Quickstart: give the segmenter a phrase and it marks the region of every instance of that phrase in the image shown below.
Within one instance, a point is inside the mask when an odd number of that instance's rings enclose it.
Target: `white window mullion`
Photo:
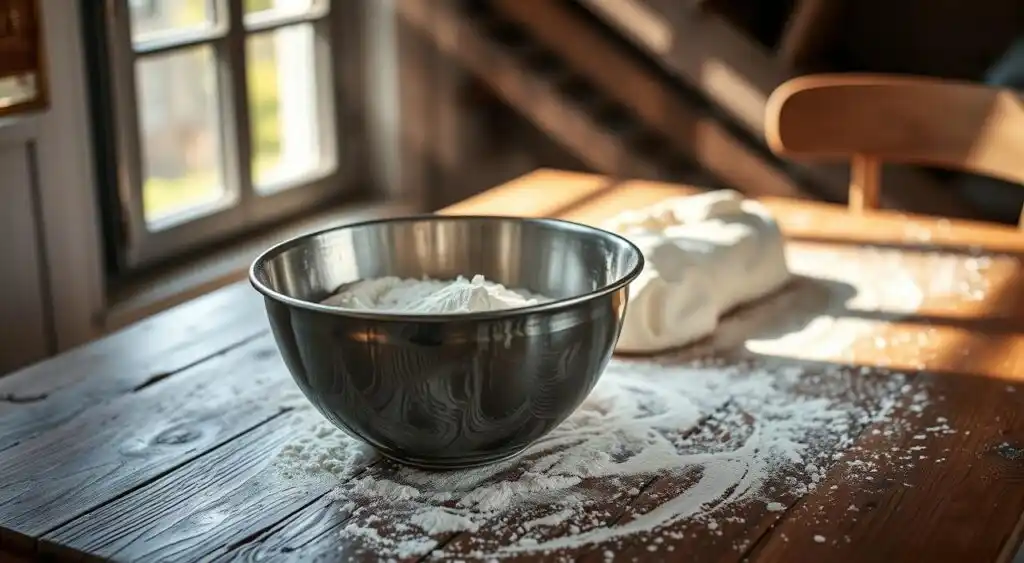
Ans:
[[[224,49],[221,54],[222,77],[226,88],[222,97],[222,106],[225,117],[225,137],[227,150],[225,156],[230,174],[231,185],[238,195],[238,205],[243,211],[243,216],[250,218],[253,198],[255,198],[252,168],[252,136],[249,112],[249,103],[246,60],[246,35],[244,25],[244,0],[219,0],[227,23],[227,34]]]
[[[339,165],[339,152],[340,138],[346,134],[342,129],[341,108],[352,98],[339,86],[345,82],[346,70],[340,63],[346,58],[336,53],[343,43],[338,36],[333,34],[333,17],[326,17],[314,23],[314,59],[315,91],[313,95],[322,114],[330,117],[323,120],[318,132],[320,165],[322,170],[336,170]],[[361,78],[358,87],[363,87]]]

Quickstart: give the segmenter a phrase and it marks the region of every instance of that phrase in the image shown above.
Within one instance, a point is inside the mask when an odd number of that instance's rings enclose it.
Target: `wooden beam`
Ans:
[[[573,69],[619,103],[627,107],[649,127],[665,136],[680,151],[690,155],[698,164],[726,183],[753,196],[809,197],[798,184],[744,144],[715,120],[698,114],[655,74],[645,69],[620,50],[595,28],[573,14],[562,4],[550,1],[524,2],[518,0],[496,0],[494,7],[506,17],[527,28],[542,44],[565,60]]]
[[[358,52],[352,53],[353,62],[362,65],[361,81],[349,85],[347,91],[360,91],[369,76],[373,90],[365,94],[363,119],[372,121],[369,147],[355,146],[351,166],[372,165],[372,179],[385,187],[389,200],[406,201],[422,211],[437,209],[545,165],[573,169],[581,168],[577,160],[548,136],[526,127],[517,114],[503,123],[492,109],[499,106],[504,113],[507,107],[457,61],[437,48],[432,39],[403,19],[395,17],[390,7],[381,2],[371,1],[355,5],[366,11],[365,25],[358,25],[363,36],[350,37]]]
[[[766,100],[773,90],[794,75],[793,71],[715,14],[700,9],[697,5],[677,0],[577,0],[587,9],[620,32],[688,85],[697,89],[741,126],[759,139],[764,139],[764,117]],[[886,166],[883,176],[885,184],[895,188],[885,192],[881,204],[891,207],[913,207],[919,212],[961,217],[971,206],[920,170],[905,166]],[[794,168],[813,182],[828,196],[841,202],[845,198],[849,181],[849,170],[844,166],[793,162]]]
[[[541,130],[556,139],[594,170],[613,176],[657,178],[662,174],[658,165],[631,150],[619,136],[609,131],[555,88],[549,81],[532,72],[503,46],[480,33],[476,25],[447,1],[429,0],[404,0],[395,4],[401,20],[432,41],[442,53],[456,60],[494,91],[500,99],[514,108]]]

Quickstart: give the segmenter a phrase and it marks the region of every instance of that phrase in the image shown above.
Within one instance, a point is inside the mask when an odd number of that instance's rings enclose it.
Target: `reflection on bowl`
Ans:
[[[274,336],[291,373],[306,397],[334,424],[399,462],[427,468],[454,468],[485,464],[515,455],[563,421],[583,402],[608,362],[621,327],[628,296],[628,285],[643,269],[643,256],[634,245],[612,233],[566,221],[499,217],[425,216],[360,223],[302,236],[272,247],[253,262],[249,281],[263,294]],[[384,277],[451,279],[476,274],[511,288],[524,289],[551,297],[553,301],[522,308],[465,314],[430,315],[333,308],[319,303],[345,284],[362,279]]]

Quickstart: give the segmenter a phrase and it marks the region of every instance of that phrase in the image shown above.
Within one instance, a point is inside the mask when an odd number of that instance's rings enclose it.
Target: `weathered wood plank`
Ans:
[[[500,0],[494,4],[500,12],[529,29],[541,42],[564,58],[571,66],[620,103],[629,108],[652,129],[659,131],[674,143],[677,148],[727,184],[752,196],[808,197],[806,193],[789,177],[752,150],[715,120],[699,114],[656,76],[631,60],[597,31],[573,14],[559,2],[538,2],[528,3],[517,0]]]
[[[353,507],[344,501],[325,495],[292,516],[274,529],[246,544],[238,546],[216,558],[217,563],[232,561],[261,561],[269,559],[282,559],[308,561],[378,561],[382,559],[373,546],[367,545],[358,537],[342,534],[342,528],[352,525],[379,531],[384,536],[392,532],[391,527],[402,522],[380,519],[373,507]],[[446,543],[452,534],[438,534],[432,540],[409,546],[400,556],[388,557],[388,561],[412,562],[427,559],[435,548]],[[392,469],[385,462],[366,470],[376,478],[385,478]]]
[[[258,561],[277,558],[306,561],[380,561],[381,557],[374,546],[366,543],[360,535],[342,534],[342,529],[351,526],[377,531],[383,538],[394,533],[393,527],[406,524],[398,520],[381,519],[375,506],[355,506],[332,495],[324,495],[295,513],[270,530],[246,543],[234,546],[226,552],[218,554],[215,560],[222,563],[229,561]],[[446,543],[453,534],[438,534],[430,540],[419,541],[402,549],[401,557],[395,554],[387,560],[412,562],[428,557],[435,548]],[[366,475],[378,479],[386,479],[399,469],[388,461],[374,464],[358,475]]]
[[[238,283],[153,317],[113,335],[0,379],[0,451],[64,422],[91,408],[204,361],[269,330],[259,295],[246,284]]]
[[[351,517],[352,511],[335,499],[327,495],[322,495],[317,500],[295,513],[272,529],[248,542],[237,545],[217,556],[215,561],[222,563],[230,561],[245,562],[263,561],[275,558],[291,558],[304,561],[337,559],[339,530]]]
[[[41,551],[59,553],[69,548],[95,556],[128,560],[148,560],[187,561],[205,559],[263,531],[326,493],[332,486],[331,482],[316,477],[283,479],[272,464],[277,453],[296,433],[296,423],[305,417],[289,413],[267,422],[157,480],[133,491],[78,518],[46,535],[42,540]]]
[[[1018,526],[1024,497],[1024,388],[981,376],[928,373],[917,380],[914,391],[923,390],[944,400],[918,418],[913,427],[886,435],[887,428],[875,426],[856,445],[855,457],[870,460],[877,468],[870,481],[849,478],[845,462],[834,467],[817,493],[802,500],[752,554],[753,562],[846,561],[1007,561],[1020,541]],[[871,456],[872,452],[893,450],[915,453],[910,448],[921,448],[910,468],[904,463],[895,464],[891,456]],[[924,432],[927,427],[947,424],[954,432]]]
[[[411,0],[397,3],[396,8],[402,20],[432,39],[441,51],[459,62],[486,84],[503,100],[542,130],[564,145],[589,166],[600,172],[617,176],[657,178],[661,175],[658,165],[633,153],[618,136],[605,130],[587,114],[563,96],[546,80],[529,71],[510,53],[496,43],[483,36],[470,21],[447,2],[424,0]]]
[[[285,400],[295,396],[295,389],[269,335],[256,340],[159,383],[87,411],[75,419],[6,450],[0,461],[0,533],[15,539],[36,538],[164,474],[280,414]]]

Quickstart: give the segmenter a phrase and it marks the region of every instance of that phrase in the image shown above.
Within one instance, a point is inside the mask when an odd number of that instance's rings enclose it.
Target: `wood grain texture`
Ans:
[[[0,451],[70,419],[92,407],[167,377],[177,372],[202,362],[269,330],[258,294],[245,284],[236,284],[150,318],[119,333],[30,367],[0,379]]]
[[[347,503],[325,494],[312,503],[281,520],[280,524],[272,528],[250,541],[218,554],[216,561],[260,561],[270,559],[283,559],[307,561],[379,561],[380,557],[375,551],[374,546],[365,544],[361,537],[341,537],[341,530],[348,525],[379,531],[384,537],[396,526],[404,523],[380,518],[377,506],[357,506],[353,509]],[[445,544],[454,534],[443,533],[418,545],[408,547],[402,557],[394,557],[395,561],[412,562],[427,558],[435,548]],[[396,467],[387,463],[377,463],[367,468],[360,476],[368,475],[376,479],[386,479],[394,475]]]
[[[279,449],[292,439],[297,429],[296,418],[288,413],[241,435],[184,467],[114,500],[46,535],[41,550],[59,553],[69,548],[105,558],[142,561],[186,561],[203,559],[224,551],[278,522],[281,517],[302,508],[328,491],[333,483],[312,475],[307,479],[282,479],[271,464]]]
[[[230,561],[245,562],[254,562],[277,558],[291,558],[304,561],[321,560],[336,560],[339,529],[351,518],[351,511],[343,507],[332,497],[324,495],[309,505],[260,535],[248,542],[242,543],[218,555],[215,560],[221,563]]]
[[[0,460],[0,518],[5,532],[28,538],[37,537],[164,474],[278,415],[282,408],[280,395],[294,388],[270,337],[264,337],[145,389],[94,408],[60,426],[8,449]]]
[[[1006,561],[1004,551],[1014,537],[1024,504],[1024,387],[982,377],[956,374],[926,374],[917,379],[913,393],[923,389],[944,399],[933,409],[921,414],[916,427],[886,437],[883,432],[866,432],[854,448],[867,452],[895,448],[926,447],[928,456],[921,455],[910,469],[895,468],[882,461],[871,486],[851,486],[845,476],[846,463],[835,466],[816,494],[803,499],[784,518],[769,538],[753,552],[751,560],[760,562],[929,560],[936,561]],[[925,440],[915,439],[926,427],[935,425],[939,415],[957,432],[946,434],[929,433]],[[821,534],[826,540],[820,544],[812,538]],[[847,461],[860,454],[843,456]]]

